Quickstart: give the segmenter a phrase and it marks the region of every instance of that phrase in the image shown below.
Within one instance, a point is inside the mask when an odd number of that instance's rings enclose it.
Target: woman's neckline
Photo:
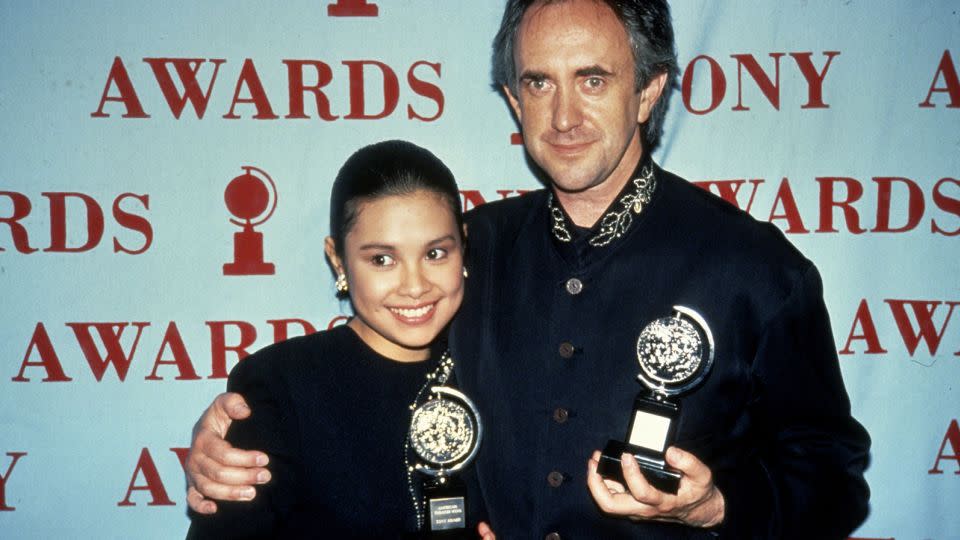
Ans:
[[[336,328],[344,327],[344,331],[350,335],[352,339],[354,339],[371,355],[392,365],[403,366],[422,366],[428,363],[433,356],[432,354],[428,354],[425,358],[414,360],[399,360],[386,355],[378,351],[365,341],[355,329],[347,324],[343,324]]]

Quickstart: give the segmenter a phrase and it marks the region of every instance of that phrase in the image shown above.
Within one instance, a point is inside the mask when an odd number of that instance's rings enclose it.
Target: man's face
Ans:
[[[521,123],[526,148],[537,164],[549,174],[556,189],[570,193],[605,190],[613,195],[626,183],[642,153],[639,123],[646,121],[663,85],[664,77],[658,77],[641,92],[635,91],[634,62],[626,31],[612,10],[601,2],[590,0],[571,0],[528,8],[518,31],[514,57],[518,79],[517,95],[505,88],[510,102]]]

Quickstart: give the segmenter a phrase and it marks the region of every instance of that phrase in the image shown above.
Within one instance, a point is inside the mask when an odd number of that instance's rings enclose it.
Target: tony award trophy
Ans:
[[[655,320],[647,325],[640,334],[637,344],[637,356],[641,369],[637,379],[647,388],[636,396],[626,441],[609,440],[601,455],[598,471],[602,476],[625,483],[621,466],[621,454],[628,453],[634,455],[646,480],[653,486],[666,493],[677,493],[682,473],[666,464],[664,453],[673,444],[681,411],[679,400],[670,398],[689,392],[703,382],[712,367],[714,351],[713,337],[707,324],[697,312],[682,306],[675,306],[673,315]]]
[[[482,426],[478,412],[472,401],[460,391],[447,386],[442,386],[450,372],[441,366],[441,376],[433,379],[441,385],[430,385],[427,400],[414,408],[408,436],[408,446],[416,460],[408,469],[408,475],[417,474],[422,481],[422,497],[417,496],[412,488],[419,525],[426,537],[456,537],[467,532],[467,501],[465,485],[455,474],[472,462],[478,450],[482,435]],[[452,367],[452,361],[446,356],[443,363]]]

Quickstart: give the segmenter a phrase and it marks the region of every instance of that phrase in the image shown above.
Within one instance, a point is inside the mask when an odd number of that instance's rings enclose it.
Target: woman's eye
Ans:
[[[382,254],[378,254],[371,257],[371,262],[376,266],[389,266],[394,264],[394,259],[389,255]]]
[[[426,258],[429,260],[439,260],[445,258],[447,255],[447,250],[440,248],[434,248],[427,251]]]

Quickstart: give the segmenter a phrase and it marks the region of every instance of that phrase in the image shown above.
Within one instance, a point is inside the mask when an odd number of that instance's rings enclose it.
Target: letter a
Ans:
[[[152,498],[151,502],[147,503],[148,506],[174,506],[175,504],[168,496],[160,477],[155,464],[147,448],[143,448],[139,459],[126,493],[125,499],[118,503],[117,506],[136,506],[136,503],[129,501],[133,490],[146,490],[150,492]],[[137,486],[135,483],[138,476],[142,471],[146,484]]]
[[[46,377],[41,381],[46,382],[58,382],[71,381],[72,379],[66,376],[50,338],[42,322],[38,322],[22,362],[20,371],[17,376],[10,380],[17,382],[27,382],[31,380],[23,375],[27,366],[43,367],[46,371]],[[35,348],[38,352],[41,360],[33,362],[29,361],[31,354]]]
[[[960,78],[950,55],[949,50],[945,50],[928,92],[925,101],[920,103],[918,107],[925,108],[932,108],[936,106],[931,103],[931,98],[934,92],[946,92],[950,98],[950,103],[945,107],[952,108],[960,108]],[[936,84],[942,74],[945,86],[937,88]]]
[[[103,112],[103,107],[107,101],[122,102],[126,108],[126,113],[121,117],[126,118],[150,118],[143,109],[130,78],[120,57],[116,56],[108,76],[97,111],[89,115],[96,118],[109,117],[109,114]],[[108,96],[111,84],[115,84],[120,94],[119,96]]]
[[[927,474],[941,474],[944,472],[939,469],[940,460],[945,459],[957,461],[957,471],[954,473],[960,475],[960,426],[955,418],[953,419],[948,428],[942,443],[933,467]],[[954,454],[944,454],[944,449],[949,441]]]
[[[838,354],[845,355],[853,354],[851,347],[853,340],[861,340],[865,342],[867,346],[864,354],[879,354],[888,352],[882,348],[876,328],[866,299],[862,299],[849,332],[847,341],[843,349]],[[862,330],[862,334],[855,334],[858,322]]]

